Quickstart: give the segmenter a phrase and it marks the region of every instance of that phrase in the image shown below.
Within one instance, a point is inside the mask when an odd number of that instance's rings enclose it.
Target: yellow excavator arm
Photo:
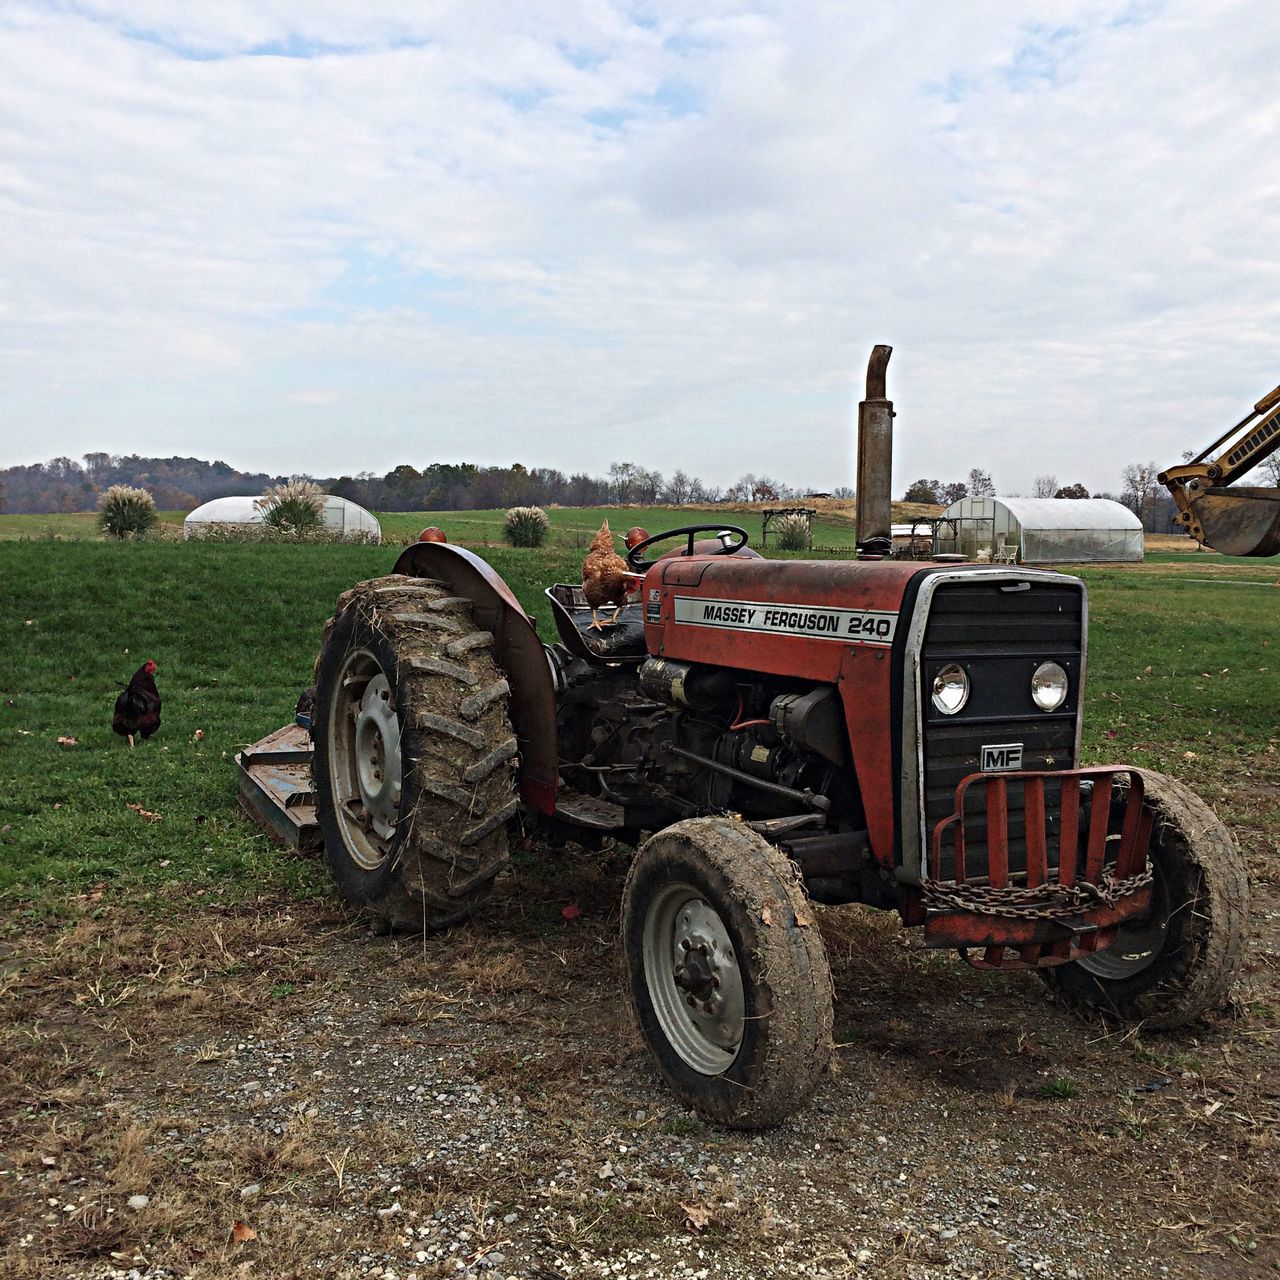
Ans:
[[[1179,510],[1178,521],[1203,545],[1230,556],[1271,556],[1280,553],[1280,488],[1230,487],[1280,448],[1280,386],[1254,405],[1250,413],[1189,462],[1160,472],[1159,481],[1166,486]]]

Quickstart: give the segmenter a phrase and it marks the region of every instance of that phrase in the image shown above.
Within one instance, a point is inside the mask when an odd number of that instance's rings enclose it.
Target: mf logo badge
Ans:
[[[1023,743],[1010,743],[1006,744],[985,745],[981,746],[981,771],[986,772],[1015,771],[1021,770],[1023,758]]]

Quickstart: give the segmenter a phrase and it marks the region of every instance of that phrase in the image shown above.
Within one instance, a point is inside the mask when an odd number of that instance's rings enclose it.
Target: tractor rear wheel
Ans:
[[[1154,817],[1149,857],[1153,868],[1153,904],[1148,916],[1122,924],[1109,948],[1078,961],[1037,971],[1053,992],[1075,1011],[1087,1016],[1102,1014],[1154,1028],[1175,1028],[1225,1005],[1242,962],[1248,917],[1248,880],[1243,860],[1225,827],[1209,807],[1184,785],[1160,773],[1142,770],[1146,804]]]
[[[318,817],[329,865],[342,896],[367,910],[376,928],[435,930],[465,919],[489,894],[507,859],[507,822],[518,810],[511,773],[517,745],[507,713],[508,686],[491,654],[493,636],[474,625],[469,601],[451,596],[442,584],[400,574],[361,583],[340,597],[317,664],[313,768]]]
[[[713,1121],[733,1128],[758,1129],[778,1123],[809,1100],[826,1069],[831,1053],[832,986],[825,948],[793,863],[741,823],[725,818],[698,818],[677,823],[653,836],[637,853],[625,886],[622,913],[622,935],[631,1012],[665,1079],[676,1095]]]

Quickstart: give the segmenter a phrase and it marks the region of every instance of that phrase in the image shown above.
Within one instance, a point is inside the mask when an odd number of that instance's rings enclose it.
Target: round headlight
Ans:
[[[935,707],[944,714],[953,715],[959,712],[967,701],[970,690],[969,678],[963,668],[955,664],[949,664],[937,673],[933,681],[932,700]]]
[[[1031,679],[1031,695],[1037,707],[1046,712],[1055,711],[1062,705],[1067,696],[1069,685],[1067,674],[1063,668],[1055,662],[1044,662],[1037,667]]]

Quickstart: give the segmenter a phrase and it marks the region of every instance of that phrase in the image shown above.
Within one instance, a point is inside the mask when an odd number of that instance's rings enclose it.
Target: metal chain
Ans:
[[[1054,881],[1033,887],[1012,885],[1001,888],[985,885],[927,880],[922,881],[923,900],[928,909],[943,911],[964,911],[997,917],[1053,921],[1073,917],[1092,909],[1113,907],[1123,898],[1150,885],[1153,880],[1152,864],[1148,861],[1141,872],[1118,881],[1108,872],[1104,872],[1100,885],[1082,881],[1068,887]]]

